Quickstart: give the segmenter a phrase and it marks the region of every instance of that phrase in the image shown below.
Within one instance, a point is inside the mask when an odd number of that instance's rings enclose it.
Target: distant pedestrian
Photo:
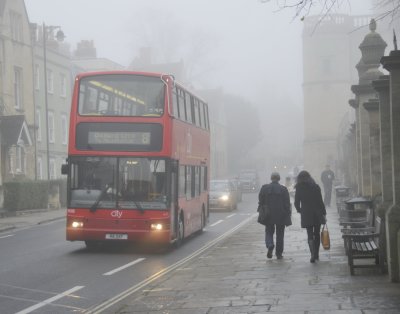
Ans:
[[[276,228],[276,251],[275,251],[277,259],[283,259],[284,239],[285,226],[291,225],[290,216],[291,214],[289,193],[287,188],[279,183],[280,179],[279,173],[275,172],[271,174],[271,183],[263,185],[259,193],[259,205],[265,205],[269,208],[270,212],[267,224],[265,227],[265,242],[268,250],[267,255],[268,258],[272,258],[275,246],[274,243],[274,234]]]
[[[326,169],[321,173],[321,180],[323,184],[324,190],[324,204],[329,207],[331,202],[332,187],[335,176],[333,171],[331,170],[329,165],[326,165]]]
[[[311,255],[310,262],[313,263],[317,260],[319,260],[320,236],[320,232],[321,224],[326,223],[326,210],[322,199],[321,190],[307,171],[301,171],[298,175],[297,179],[294,206],[301,216],[301,227],[307,229],[308,243]]]

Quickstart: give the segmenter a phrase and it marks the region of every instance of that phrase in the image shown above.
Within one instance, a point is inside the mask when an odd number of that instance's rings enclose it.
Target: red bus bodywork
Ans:
[[[187,94],[199,99],[181,86],[175,83],[171,76],[155,73],[134,72],[126,71],[114,71],[110,72],[96,72],[80,74],[76,76],[71,108],[68,151],[68,164],[64,173],[68,172],[68,201],[66,235],[66,239],[70,241],[85,241],[87,245],[107,240],[140,241],[149,241],[166,244],[172,243],[200,230],[204,227],[208,216],[208,182],[198,183],[205,186],[201,192],[189,199],[184,195],[179,194],[180,179],[179,169],[189,169],[184,167],[192,167],[193,171],[199,170],[203,175],[203,180],[208,181],[210,153],[210,140],[208,118],[207,114],[207,128],[202,128],[177,118],[173,106],[173,91],[177,86]],[[173,196],[167,195],[170,199],[169,208],[160,209],[147,207],[144,209],[125,209],[118,206],[107,208],[96,208],[92,210],[86,207],[72,206],[71,196],[74,191],[73,186],[73,173],[71,161],[77,158],[98,158],[123,158],[127,159],[132,158],[161,158],[169,166],[171,176],[166,182],[176,187],[168,186],[167,191],[176,191]],[[83,115],[79,114],[80,82],[84,79],[91,79],[96,80],[97,77],[104,77],[108,75],[150,77],[159,78],[165,86],[164,108],[162,116],[133,116]],[[99,123],[115,123],[124,125],[141,124],[162,125],[162,143],[159,151],[139,151],[86,149],[78,148],[81,137],[77,130],[79,125],[85,124],[92,126]],[[183,228],[179,229],[180,222],[178,218],[182,218]],[[161,224],[161,230],[156,226]],[[180,239],[179,231],[183,233]]]

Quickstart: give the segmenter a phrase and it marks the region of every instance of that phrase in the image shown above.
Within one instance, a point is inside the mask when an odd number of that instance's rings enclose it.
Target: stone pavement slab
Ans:
[[[42,209],[30,210],[18,211],[15,216],[3,216],[0,220],[0,233],[9,231],[14,229],[23,228],[44,223],[56,220],[65,218],[66,214],[66,208],[62,208],[60,209]]]
[[[331,313],[349,314],[384,313],[400,313],[400,284],[389,283],[388,276],[374,269],[357,269],[356,276],[350,276],[349,269],[344,251],[336,210],[332,209],[328,214],[328,223],[331,239],[331,249],[325,252],[321,247],[320,260],[314,264],[310,264],[305,230],[300,228],[299,216],[294,213],[292,226],[286,229],[284,259],[267,259],[264,241],[264,228],[253,219],[246,225],[208,250],[197,258],[150,284],[102,313],[126,314],[131,313],[167,314],[194,313],[215,314],[230,313]]]

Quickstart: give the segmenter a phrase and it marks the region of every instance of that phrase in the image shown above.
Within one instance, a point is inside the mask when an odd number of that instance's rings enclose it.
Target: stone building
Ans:
[[[354,65],[359,57],[357,46],[361,39],[361,35],[366,33],[361,31],[351,32],[357,27],[368,24],[368,18],[363,16],[358,17],[346,15],[328,15],[321,20],[321,16],[309,17],[305,20],[303,32],[303,82],[304,104],[304,169],[308,170],[317,180],[326,164],[330,164],[331,168],[338,173],[338,159],[337,136],[342,128],[348,129],[354,119],[348,108],[347,102],[351,95],[347,87],[357,81]]]
[[[36,127],[34,132],[36,143],[36,178],[40,180],[56,179],[61,177],[60,169],[67,156],[67,152],[69,125],[69,120],[72,88],[73,80],[71,74],[71,60],[68,45],[63,43],[63,34],[61,30],[58,26],[38,25],[32,24],[33,38],[33,55],[35,110],[35,119]]]
[[[0,184],[15,177],[35,178],[35,163],[27,161],[34,160],[35,150],[32,136],[34,128],[33,75],[31,32],[24,0],[0,0],[0,22],[2,26],[0,30],[0,123],[1,143],[0,166],[1,164]]]

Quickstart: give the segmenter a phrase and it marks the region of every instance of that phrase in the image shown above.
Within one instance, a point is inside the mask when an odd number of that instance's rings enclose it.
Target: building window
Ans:
[[[37,109],[36,112],[36,138],[39,143],[42,139],[41,132],[42,132],[41,125],[41,114],[40,109]]]
[[[35,67],[35,74],[34,72],[35,78],[35,83],[34,81],[35,86],[35,90],[39,90],[40,88],[40,69],[39,65],[36,64]]]
[[[42,180],[43,178],[43,165],[42,158],[40,157],[38,157],[37,162],[37,179]]]
[[[61,88],[60,92],[60,96],[65,98],[67,94],[66,77],[64,74],[60,74],[60,88]]]
[[[55,93],[54,92],[54,80],[53,71],[51,70],[47,70],[47,92],[51,94]]]
[[[13,40],[21,42],[23,41],[23,36],[22,27],[23,29],[22,22],[22,16],[16,12],[10,11],[11,36]]]
[[[49,164],[50,170],[49,168],[50,174],[50,180],[55,179],[56,179],[56,170],[55,172],[56,167],[56,163],[54,159],[50,157]]]
[[[14,84],[15,104],[15,108],[18,110],[22,110],[22,90],[23,92],[22,83],[22,69],[17,67],[14,67]]]
[[[64,114],[62,114],[61,117],[62,135],[62,144],[66,145],[67,144],[68,136],[68,129],[67,116]]]
[[[17,145],[16,148],[16,173],[24,173],[25,167],[25,156],[24,147],[21,145]]]
[[[49,142],[51,143],[55,143],[55,137],[54,120],[54,113],[52,112],[48,112],[48,122]]]

